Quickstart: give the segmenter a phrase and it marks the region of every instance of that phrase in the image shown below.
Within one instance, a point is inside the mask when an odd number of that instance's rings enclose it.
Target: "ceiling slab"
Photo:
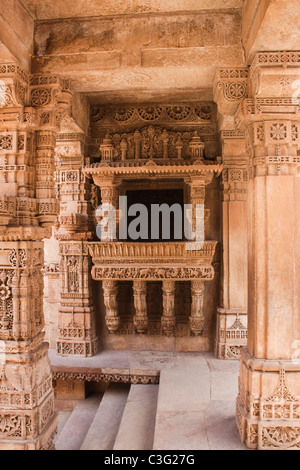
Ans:
[[[61,18],[80,17],[107,16],[125,14],[132,14],[193,11],[225,9],[230,8],[242,8],[243,0],[142,0],[73,0],[47,0],[43,1],[39,0],[20,0],[36,20],[49,20]]]
[[[175,94],[177,90],[202,90],[207,96],[207,90],[211,90],[217,67],[238,67],[244,65],[244,53],[241,42],[241,12],[236,10],[225,11],[203,11],[195,14],[183,13],[153,16],[148,18],[128,16],[124,19],[117,17],[75,19],[38,22],[35,31],[35,54],[32,59],[32,72],[60,74],[72,80],[77,91],[87,93],[118,92],[122,90],[127,92],[151,90],[152,96],[156,91],[167,90]],[[209,99],[213,98],[210,92]]]
[[[300,44],[299,35],[300,15],[299,0],[246,0],[243,11],[243,40],[246,52],[248,64],[251,62],[256,52],[263,51],[300,50]]]

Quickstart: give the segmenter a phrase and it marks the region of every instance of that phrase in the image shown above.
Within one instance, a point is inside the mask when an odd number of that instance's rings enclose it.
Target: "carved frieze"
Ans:
[[[127,158],[145,158],[163,155],[167,148],[171,159],[184,154],[188,155],[189,149],[187,144],[196,130],[206,147],[205,156],[209,159],[215,159],[218,154],[218,140],[216,118],[216,105],[211,102],[200,102],[195,103],[166,104],[160,105],[153,104],[129,105],[112,105],[108,106],[98,105],[91,105],[91,136],[89,150],[89,156],[96,158],[100,156],[99,148],[108,133],[110,136],[111,142],[114,146],[113,155],[121,157],[126,147]]]
[[[138,280],[136,279],[152,281],[153,280],[157,280],[170,279],[184,281],[189,280],[200,279],[210,281],[214,279],[214,269],[212,266],[190,267],[170,267],[166,268],[162,266],[154,267],[137,267],[133,266],[129,267],[94,266],[92,269],[92,277],[96,280]]]

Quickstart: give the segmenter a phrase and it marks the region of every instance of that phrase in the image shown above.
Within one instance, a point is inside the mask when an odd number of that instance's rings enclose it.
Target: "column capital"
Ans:
[[[60,200],[60,213],[55,234],[56,238],[62,240],[87,240],[93,237],[96,223],[93,211],[97,208],[99,201],[99,196],[97,188],[82,171],[86,161],[87,143],[87,137],[82,133],[63,133],[57,135],[55,153],[56,175],[56,187],[57,195]]]
[[[247,97],[248,97],[248,83],[249,67],[224,67],[219,69],[218,68],[214,83],[214,100],[218,106],[219,113],[223,115],[233,115],[240,101]]]
[[[249,177],[273,175],[292,175],[297,176],[300,172],[300,115],[298,120],[287,119],[282,116],[275,118],[274,115],[272,119],[261,119],[250,124],[247,129],[247,145],[249,158]]]
[[[299,99],[299,85],[294,82],[300,79],[299,73],[300,63],[300,51],[270,51],[268,52],[257,52],[254,57],[250,67],[249,76],[249,89],[251,97],[275,97],[279,96],[283,98],[294,96]]]

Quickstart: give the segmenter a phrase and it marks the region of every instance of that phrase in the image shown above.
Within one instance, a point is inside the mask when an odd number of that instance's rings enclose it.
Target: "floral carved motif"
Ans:
[[[13,307],[12,290],[12,286],[13,270],[2,270],[0,273],[0,337],[4,335],[6,336],[13,327]]]
[[[111,268],[113,267],[101,267],[95,266],[92,271],[93,278],[96,280],[109,279],[121,279],[126,280],[145,279],[149,280],[170,279],[186,280],[195,279],[199,279],[212,280],[214,277],[214,270],[212,266],[192,267],[194,268],[189,267],[167,268],[161,267],[157,268],[125,267]]]
[[[51,102],[51,89],[43,88],[38,88],[31,91],[31,102],[33,107],[40,107],[49,105]]]
[[[263,447],[268,448],[272,447],[277,448],[281,448],[285,449],[292,448],[300,448],[300,427],[284,426],[278,426],[274,427],[264,427],[262,431],[262,441]]]
[[[13,135],[9,134],[0,136],[0,150],[12,150],[13,148]]]
[[[240,82],[236,81],[238,82],[232,82],[224,84],[222,83],[219,85],[223,87],[223,89],[225,98],[229,101],[237,101],[247,97],[247,83],[245,82]]]
[[[271,138],[278,141],[281,140],[285,140],[287,137],[287,127],[282,123],[276,123],[271,126],[270,134]]]
[[[20,439],[22,435],[22,422],[21,417],[17,415],[7,414],[0,413],[0,435],[3,439],[8,438],[18,438]]]

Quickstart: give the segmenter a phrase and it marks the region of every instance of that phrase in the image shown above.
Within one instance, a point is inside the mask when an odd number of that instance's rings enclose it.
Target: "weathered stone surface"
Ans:
[[[42,4],[37,0],[22,0],[22,2],[29,10],[34,17],[39,20],[45,19],[70,18],[70,12],[72,12],[72,17],[80,17],[107,16],[125,14],[135,14],[161,12],[189,11],[240,8],[242,5],[242,0],[215,0],[213,3],[209,0],[164,0],[163,3],[158,0],[117,0],[112,3],[108,0],[103,0],[100,6],[97,0],[90,0],[87,4],[83,4],[81,0],[77,0],[72,2],[68,1],[62,3],[58,0],[51,1],[51,4]]]

